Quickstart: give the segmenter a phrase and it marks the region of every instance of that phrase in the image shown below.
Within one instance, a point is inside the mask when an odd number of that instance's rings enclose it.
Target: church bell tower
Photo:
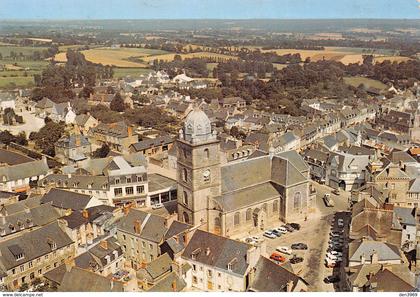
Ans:
[[[176,142],[177,150],[177,176],[178,190],[177,192],[178,220],[196,226],[201,226],[202,229],[208,230],[208,211],[209,199],[220,196],[221,192],[220,170],[219,141],[216,135],[216,131],[212,131],[210,120],[202,110],[197,107],[189,113],[185,121],[183,129],[180,130],[178,138]]]

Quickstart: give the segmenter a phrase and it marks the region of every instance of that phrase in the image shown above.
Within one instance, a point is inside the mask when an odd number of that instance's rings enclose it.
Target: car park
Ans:
[[[277,251],[285,254],[290,255],[292,254],[292,250],[289,248],[285,246],[280,246],[276,248]]]
[[[308,248],[307,244],[303,243],[295,243],[291,245],[291,248],[294,250],[307,250]]]
[[[275,252],[271,254],[270,259],[274,260],[275,261],[281,262],[282,263],[286,261],[286,258],[280,254],[276,252]]]
[[[270,230],[268,230],[264,232],[263,236],[271,239],[277,238],[277,236]]]

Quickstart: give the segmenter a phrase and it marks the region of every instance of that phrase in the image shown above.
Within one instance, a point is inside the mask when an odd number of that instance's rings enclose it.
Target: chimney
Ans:
[[[173,292],[177,292],[177,289],[176,280],[174,280],[171,285]]]
[[[291,280],[290,279],[287,283],[287,292],[292,292],[293,288],[293,281]]]
[[[83,211],[82,209],[82,214],[83,218],[88,219],[89,217],[89,215],[88,210],[84,209]]]
[[[364,254],[363,253],[360,257],[361,264],[365,264],[366,259]]]
[[[371,256],[371,264],[377,264],[379,260],[378,257],[377,251],[375,250],[374,250]]]
[[[130,210],[130,207],[128,206],[123,206],[123,212],[126,216],[129,212]]]
[[[140,220],[136,220],[134,223],[134,230],[136,234],[140,234],[141,232],[141,224]]]
[[[206,249],[206,256],[209,256],[210,254],[210,249],[208,246]]]
[[[105,240],[101,240],[100,243],[100,245],[103,249],[107,250],[108,248],[108,242]]]
[[[131,137],[133,133],[132,128],[133,130],[132,126],[128,126],[127,129],[128,136]]]
[[[80,146],[81,144],[81,136],[80,135],[76,135],[75,138],[75,144],[76,146]]]
[[[70,172],[68,175],[69,180],[72,176],[72,174]]]

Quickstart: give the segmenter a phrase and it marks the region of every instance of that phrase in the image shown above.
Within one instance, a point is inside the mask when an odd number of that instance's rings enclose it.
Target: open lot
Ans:
[[[384,90],[388,87],[386,85],[379,81],[371,79],[364,77],[344,77],[344,81],[345,83],[354,87],[358,87],[360,84],[364,84],[365,86],[369,88],[371,87],[376,88],[380,90]]]

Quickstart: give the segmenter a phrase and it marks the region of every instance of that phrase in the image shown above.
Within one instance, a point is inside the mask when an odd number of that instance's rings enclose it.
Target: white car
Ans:
[[[343,235],[343,231],[331,231],[330,234],[331,237],[341,237]]]
[[[277,236],[270,230],[266,231],[265,231],[263,235],[265,237],[272,239],[277,238]]]
[[[292,254],[292,250],[289,248],[285,246],[280,246],[276,248],[277,251],[285,254],[290,255]]]
[[[342,255],[342,252],[340,252],[332,250],[333,251],[328,252],[327,255],[331,255],[337,257],[342,257],[343,253]]]
[[[163,208],[164,205],[161,203],[157,203],[153,205],[152,208],[153,209],[158,209]]]
[[[278,227],[280,228],[276,228],[276,230],[283,234],[284,234],[288,233],[287,229],[283,227]]]
[[[249,238],[253,239],[256,243],[257,242],[261,241],[260,237],[258,236],[250,236]]]
[[[338,219],[337,223],[338,227],[343,228],[344,226],[344,220],[342,219]]]
[[[254,245],[257,243],[253,238],[249,237],[248,237],[243,240],[244,242],[249,244]]]
[[[335,256],[331,254],[327,254],[326,259],[331,260],[336,262],[340,262],[342,261],[342,257],[338,256]]]

